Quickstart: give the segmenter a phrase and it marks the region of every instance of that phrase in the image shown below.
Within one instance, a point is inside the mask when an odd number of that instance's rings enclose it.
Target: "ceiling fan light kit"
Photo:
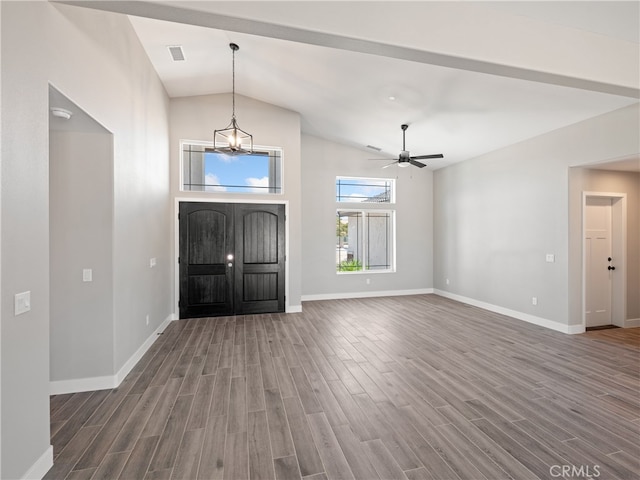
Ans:
[[[214,130],[213,147],[213,151],[228,154],[253,154],[253,136],[239,127],[235,115],[235,52],[239,50],[239,46],[233,42],[228,45],[232,51],[232,113],[231,122],[224,129]]]

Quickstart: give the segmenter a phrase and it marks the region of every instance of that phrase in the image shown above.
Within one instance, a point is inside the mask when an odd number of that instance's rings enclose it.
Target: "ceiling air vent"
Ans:
[[[171,56],[174,61],[184,61],[185,59],[184,53],[181,46],[169,46],[167,47]]]

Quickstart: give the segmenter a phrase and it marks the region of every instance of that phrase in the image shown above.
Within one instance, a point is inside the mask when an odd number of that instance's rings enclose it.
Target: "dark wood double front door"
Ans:
[[[190,202],[181,202],[179,206],[179,246],[180,318],[187,318],[244,314],[283,312],[285,308],[285,224],[284,204],[233,204]]]

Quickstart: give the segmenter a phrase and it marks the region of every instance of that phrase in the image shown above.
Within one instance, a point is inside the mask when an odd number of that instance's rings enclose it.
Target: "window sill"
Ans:
[[[365,275],[378,274],[384,274],[395,273],[397,272],[393,269],[389,269],[385,270],[369,270],[347,271],[336,271],[337,276],[338,275],[360,275],[367,274]]]

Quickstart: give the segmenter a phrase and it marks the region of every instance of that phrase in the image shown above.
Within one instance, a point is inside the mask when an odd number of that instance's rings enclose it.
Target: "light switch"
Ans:
[[[156,257],[154,257],[150,259],[150,268],[154,268],[156,266],[157,262],[157,261]]]
[[[91,282],[92,280],[92,269],[83,269],[83,282]]]
[[[30,291],[20,293],[16,294],[14,298],[14,313],[16,316],[24,313],[30,311],[31,307],[30,296]]]
[[[555,261],[555,255],[553,254],[546,254],[546,262],[549,263],[554,263]]]

